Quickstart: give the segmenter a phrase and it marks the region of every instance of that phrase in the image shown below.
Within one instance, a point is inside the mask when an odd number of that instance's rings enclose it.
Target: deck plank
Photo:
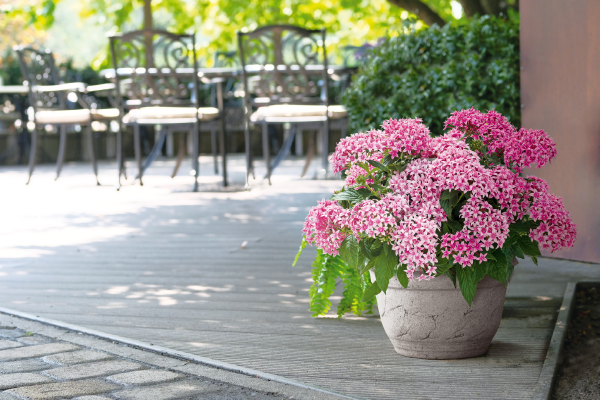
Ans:
[[[212,160],[201,158],[201,193],[189,193],[190,178],[183,171],[173,181],[167,177],[171,161],[159,161],[149,169],[144,187],[125,185],[119,193],[112,188],[114,166],[102,163],[100,180],[107,186],[95,187],[87,165],[67,164],[60,180],[53,183],[51,166],[39,166],[31,185],[24,187],[25,168],[1,167],[0,176],[6,193],[0,215],[0,302],[2,306],[267,372],[363,398],[384,399],[450,399],[455,398],[530,399],[542,365],[567,280],[600,278],[600,268],[596,265],[541,258],[539,268],[527,261],[518,266],[511,282],[500,328],[487,355],[473,359],[432,361],[407,358],[395,354],[377,316],[342,318],[310,318],[307,298],[313,249],[308,249],[294,269],[290,265],[300,243],[302,222],[311,206],[341,185],[339,181],[318,181],[297,178],[303,160],[286,161],[273,177],[273,187],[258,182],[250,192],[240,190],[243,179],[243,158],[233,156],[230,169],[233,189],[219,190],[218,178],[209,174]]]

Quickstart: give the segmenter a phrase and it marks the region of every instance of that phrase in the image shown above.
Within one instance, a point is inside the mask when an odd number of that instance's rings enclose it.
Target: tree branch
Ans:
[[[430,26],[434,24],[441,26],[445,25],[446,23],[440,16],[420,0],[387,0],[392,4],[407,11],[415,14],[418,18],[423,20],[426,24]]]
[[[506,3],[506,1],[496,0],[482,0],[480,1],[481,5],[488,15],[489,14],[494,15],[498,15],[502,11],[502,7],[501,3],[507,4]]]
[[[466,17],[470,18],[477,14],[481,16],[487,14],[483,7],[482,6],[479,0],[458,0],[461,4]]]

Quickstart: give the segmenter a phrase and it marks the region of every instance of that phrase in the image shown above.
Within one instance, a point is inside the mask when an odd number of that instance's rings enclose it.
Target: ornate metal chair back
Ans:
[[[48,110],[55,109],[60,110],[65,109],[66,105],[65,93],[61,91],[57,92],[43,92],[33,91],[32,88],[36,86],[46,86],[57,85],[62,83],[59,79],[59,75],[55,65],[53,54],[49,49],[40,50],[27,46],[15,46],[14,49],[17,53],[22,74],[24,79],[28,82],[29,88],[29,101],[34,110],[43,109]]]
[[[110,42],[112,57],[115,73],[118,101],[123,108],[132,108],[148,106],[192,106],[197,107],[198,73],[194,34],[176,34],[161,30],[140,30],[110,37]]]
[[[214,56],[213,65],[214,68],[235,67],[240,67],[240,62],[239,57],[237,51],[217,51]]]
[[[274,25],[259,28],[254,31],[245,33],[238,31],[238,42],[243,73],[244,85],[246,92],[246,100],[249,105],[300,104],[319,104],[328,105],[327,86],[328,82],[327,63],[327,56],[325,46],[326,35],[325,30],[310,30],[298,27],[286,25]]]

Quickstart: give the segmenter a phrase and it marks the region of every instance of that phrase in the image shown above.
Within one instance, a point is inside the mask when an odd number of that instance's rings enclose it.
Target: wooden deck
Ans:
[[[60,180],[53,182],[53,166],[41,166],[27,187],[25,168],[7,167],[0,168],[3,195],[0,210],[0,305],[6,307],[271,373],[361,398],[380,399],[528,399],[532,396],[567,280],[600,277],[598,265],[542,259],[538,268],[527,261],[518,266],[510,287],[501,326],[487,355],[469,360],[431,361],[406,358],[395,354],[377,316],[358,318],[312,318],[307,310],[313,249],[306,250],[296,268],[290,267],[301,237],[301,227],[309,208],[341,184],[337,181],[299,180],[300,160],[287,161],[275,174],[271,188],[258,181],[252,191],[242,191],[243,159],[234,157],[230,163],[232,187],[223,191],[211,171],[211,159],[202,158],[201,193],[190,193],[191,181],[186,168],[173,181],[168,176],[172,161],[159,161],[148,172],[144,187],[125,185],[119,193],[113,189],[115,169],[113,164],[100,164],[102,187],[96,187],[88,164],[67,165]]]

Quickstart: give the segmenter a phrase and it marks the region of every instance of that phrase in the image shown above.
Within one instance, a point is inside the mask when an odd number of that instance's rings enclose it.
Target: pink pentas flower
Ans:
[[[429,129],[423,124],[421,119],[391,119],[384,122],[382,126],[385,137],[383,141],[383,150],[393,157],[397,157],[400,155],[406,155],[415,156],[422,152],[427,152],[430,139],[429,134]]]
[[[348,213],[337,202],[329,200],[321,200],[318,205],[311,210],[305,221],[303,232],[309,245],[313,243],[326,253],[334,256],[339,254],[339,247],[348,234],[342,231],[344,216]]]
[[[506,164],[511,166],[517,173],[521,172],[524,167],[530,167],[536,164],[538,169],[556,157],[556,146],[553,140],[542,130],[528,130],[522,128],[509,137],[505,138],[503,145],[504,151],[504,159]]]
[[[403,172],[390,172],[380,184],[385,186],[378,199],[367,199],[344,209],[337,201],[324,200],[311,210],[305,222],[304,231],[308,242],[316,245],[328,254],[336,255],[343,240],[350,234],[360,241],[370,237],[390,244],[398,257],[399,265],[410,279],[430,279],[435,276],[438,257],[450,259],[464,268],[487,261],[489,252],[502,247],[509,235],[509,224],[525,220],[534,220],[540,225],[530,231],[530,237],[542,247],[553,251],[572,246],[576,238],[576,226],[559,198],[551,194],[545,180],[533,177],[524,178],[520,175],[521,169],[535,165],[540,167],[556,156],[556,145],[542,130],[516,130],[505,117],[493,110],[483,113],[474,109],[454,112],[446,122],[447,134],[430,138],[429,131],[419,119],[388,120],[383,123],[382,129],[355,134],[340,141],[332,157],[333,172],[346,171],[346,190],[375,184],[373,175],[365,181],[367,160],[381,161],[386,154],[404,161]],[[456,192],[455,201],[463,201],[460,211],[448,216],[440,204],[440,196],[446,191]],[[469,138],[482,142],[488,153],[498,157],[499,163],[483,162],[482,146],[471,148]],[[442,224],[452,222],[453,232],[442,234]]]

